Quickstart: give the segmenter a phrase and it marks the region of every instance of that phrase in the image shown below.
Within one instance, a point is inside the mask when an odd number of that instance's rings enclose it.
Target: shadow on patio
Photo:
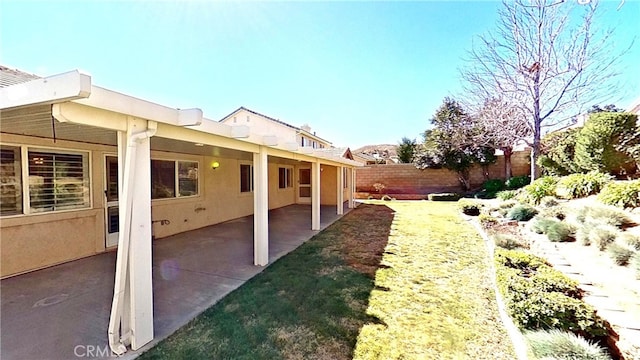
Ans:
[[[87,358],[108,356],[107,330],[112,299],[116,253],[110,252],[18,276],[0,281],[1,299],[1,327],[2,341],[0,351],[2,359],[52,359]],[[253,220],[250,216],[157,240],[153,244],[154,317],[155,342],[167,336],[264,269],[253,265]],[[311,207],[307,205],[294,205],[270,211],[269,244],[270,263],[293,250],[317,233],[311,230]],[[322,229],[338,219],[335,206],[322,206],[321,211]],[[128,351],[123,358],[133,358],[141,352]]]

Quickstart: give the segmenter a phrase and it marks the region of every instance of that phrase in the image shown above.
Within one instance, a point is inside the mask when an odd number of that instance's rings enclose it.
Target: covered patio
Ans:
[[[106,331],[109,319],[113,294],[116,252],[108,252],[57,266],[17,276],[0,281],[1,299],[1,329],[2,339],[0,351],[3,359],[42,359],[97,358],[111,356]],[[128,351],[123,358],[133,358],[173,332],[249,279],[262,271],[265,267],[254,266],[253,215],[175,235],[153,242],[153,323],[155,335],[154,340],[137,351]],[[269,264],[292,251],[318,232],[311,229],[311,205],[291,205],[269,211]],[[339,218],[335,206],[321,206],[321,230]],[[345,202],[344,213],[350,211]]]

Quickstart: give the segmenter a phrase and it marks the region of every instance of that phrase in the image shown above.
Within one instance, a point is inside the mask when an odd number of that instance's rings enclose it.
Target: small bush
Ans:
[[[533,271],[542,266],[549,266],[545,259],[521,251],[497,249],[495,253],[495,261],[497,265],[519,270]]]
[[[483,184],[483,189],[487,192],[492,193],[496,193],[499,191],[503,190],[505,187],[505,182],[501,179],[492,179],[485,181]]]
[[[556,192],[565,198],[570,199],[580,198],[599,193],[603,187],[614,178],[610,175],[594,171],[584,174],[581,173],[573,174],[560,178],[557,185]]]
[[[635,225],[634,221],[622,210],[611,206],[590,206],[581,208],[576,213],[576,221],[582,223],[591,220],[618,227],[632,226]]]
[[[638,236],[628,233],[622,233],[624,234],[620,235],[620,240],[624,243],[628,245],[630,247],[638,251],[640,251],[640,236]]]
[[[538,290],[546,292],[558,292],[570,297],[578,299],[582,296],[582,292],[578,286],[578,282],[568,277],[561,272],[549,266],[542,266],[537,269],[536,275],[531,276],[530,280],[533,286]]]
[[[496,195],[497,198],[504,201],[512,199],[516,197],[517,193],[515,190],[505,190],[503,191],[499,191]]]
[[[599,225],[592,229],[589,234],[589,238],[591,243],[595,244],[600,251],[604,251],[611,244],[615,241],[617,234],[617,229],[610,226],[603,225]]]
[[[458,206],[461,211],[465,214],[471,216],[478,216],[483,205],[479,202],[467,199],[460,199],[458,202]]]
[[[429,194],[428,196],[428,200],[433,201],[457,201],[459,200],[461,196],[459,194],[455,193],[437,193],[433,194]]]
[[[625,266],[629,264],[629,261],[634,254],[634,251],[630,249],[620,245],[616,243],[612,243],[608,245],[607,251],[612,260],[619,266]]]
[[[567,216],[567,210],[565,207],[561,206],[553,206],[551,207],[543,208],[539,211],[539,215],[546,217],[553,218],[560,220],[564,220]]]
[[[497,234],[492,237],[496,246],[506,249],[510,250],[518,248],[523,248],[524,246],[522,242],[516,237],[512,235],[506,234]]]
[[[523,221],[528,221],[534,217],[537,213],[536,209],[530,206],[526,205],[517,205],[510,209],[506,217],[512,220]]]
[[[565,331],[555,330],[542,330],[538,331],[524,333],[530,349],[534,356],[539,359],[576,360],[610,360],[611,358],[604,349],[596,344],[590,342],[579,336]]]
[[[543,198],[542,198],[540,202],[540,205],[547,208],[554,207],[558,205],[559,205],[558,199],[556,197],[552,196],[547,196]]]
[[[531,179],[529,175],[525,175],[521,176],[518,176],[512,177],[505,182],[506,188],[510,190],[514,190],[519,189],[528,185],[531,183]]]
[[[532,220],[530,228],[532,231],[538,234],[546,234],[549,227],[554,224],[560,222],[554,218],[546,217],[538,215]]]
[[[550,196],[555,196],[555,190],[558,178],[551,176],[547,176],[538,179],[523,188],[523,200],[531,204],[535,205],[539,204],[541,200],[545,197]]]
[[[567,223],[558,221],[550,225],[546,230],[546,234],[549,240],[553,242],[565,242],[573,240],[573,229]]]
[[[604,187],[598,196],[598,199],[605,204],[611,205],[623,208],[633,208],[640,207],[640,179],[636,180],[630,181],[623,181],[611,182]]]
[[[510,209],[519,204],[518,203],[517,201],[505,201],[499,204],[499,208],[504,209]]]
[[[481,225],[486,228],[490,227],[493,225],[497,224],[497,219],[494,217],[490,215],[486,214],[481,214],[478,216],[478,220],[479,220]]]
[[[594,225],[590,223],[586,223],[580,226],[579,226],[576,232],[576,239],[578,243],[584,246],[588,246],[591,245],[591,234],[590,234],[595,225]]]

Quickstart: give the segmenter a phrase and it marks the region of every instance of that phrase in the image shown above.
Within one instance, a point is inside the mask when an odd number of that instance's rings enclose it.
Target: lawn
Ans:
[[[142,355],[140,359],[351,359],[514,359],[515,355],[508,337],[499,319],[484,244],[473,228],[458,216],[455,204],[431,202],[393,202],[364,203],[294,251],[273,264],[155,347]]]

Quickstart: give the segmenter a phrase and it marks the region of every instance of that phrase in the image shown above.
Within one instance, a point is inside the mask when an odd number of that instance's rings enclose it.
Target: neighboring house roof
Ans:
[[[379,160],[371,155],[363,153],[356,153],[355,152],[354,157],[360,158],[366,161],[376,161]]]
[[[6,66],[0,65],[0,88],[6,87],[12,85],[18,84],[41,78],[41,77],[15,69],[10,68]]]
[[[640,97],[638,97],[627,109],[626,111],[629,112],[639,115],[640,115]]]
[[[308,136],[315,138],[328,144],[331,144],[331,142],[303,129],[274,118],[253,110],[247,108],[243,106],[241,106],[232,112],[228,115],[219,120],[219,122],[223,122],[228,119],[229,119],[234,115],[239,112],[243,110],[250,113],[264,118],[271,121],[290,128],[295,130]]]
[[[317,149],[313,152],[318,153],[327,154],[327,155],[346,158],[347,159],[354,160],[353,155],[348,147],[330,147],[332,148],[327,148]]]

